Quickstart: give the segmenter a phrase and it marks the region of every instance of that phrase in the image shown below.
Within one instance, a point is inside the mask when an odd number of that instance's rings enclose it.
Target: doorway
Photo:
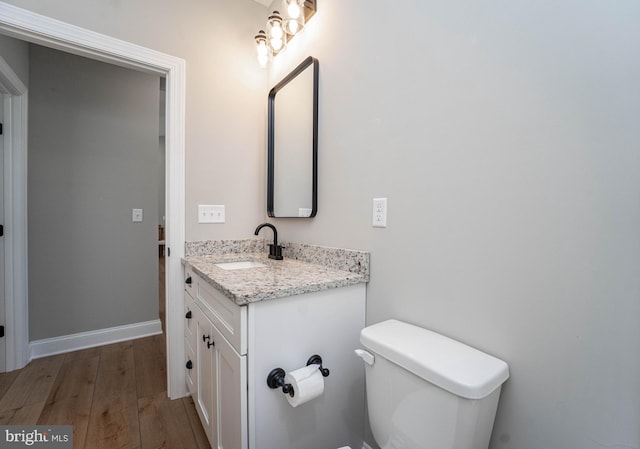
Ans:
[[[181,258],[184,253],[184,193],[185,189],[184,170],[184,148],[185,64],[184,60],[61,22],[0,2],[0,32],[19,39],[94,59],[165,76],[167,85],[166,100],[166,233],[165,237],[167,256],[166,266],[167,364],[168,388],[171,399],[185,396],[184,374],[181,366],[184,350],[180,337],[183,330],[180,314],[182,310],[182,289]],[[14,276],[11,280],[11,285],[20,287],[20,291],[7,298],[8,305],[22,310],[12,314],[14,319],[19,319],[25,328],[29,324],[26,315],[26,267],[24,277]],[[24,178],[16,181],[23,191],[21,195],[17,195],[15,208],[20,215],[26,210],[26,172]],[[22,236],[16,251],[26,259],[26,236]],[[15,344],[23,350],[28,347],[28,335]],[[26,160],[26,147],[22,156]],[[22,366],[28,361],[26,356]]]

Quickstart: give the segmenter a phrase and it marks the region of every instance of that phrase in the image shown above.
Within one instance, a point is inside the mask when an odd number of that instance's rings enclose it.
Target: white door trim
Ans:
[[[27,250],[26,173],[28,94],[26,87],[7,63],[0,56],[0,90],[5,96],[2,106],[4,110],[5,123],[4,130],[5,137],[4,146],[4,216],[3,221],[5,228],[5,306],[6,370],[10,371],[23,367],[29,360],[27,297]]]
[[[168,392],[171,399],[186,395],[184,372],[181,365],[184,358],[182,312],[183,308],[181,262],[184,253],[185,231],[184,221],[185,197],[185,76],[185,60],[104,35],[0,2],[0,33],[52,48],[134,69],[166,75],[166,183],[165,188],[167,232],[165,238],[170,257],[166,260],[166,311]],[[16,209],[21,208],[26,216],[26,176],[19,182],[24,191],[22,197],[14,197]],[[15,306],[27,312],[27,297],[25,289],[23,298],[18,297]],[[26,250],[26,234],[24,248],[19,248],[20,252]],[[20,342],[27,346],[29,342]],[[26,150],[24,156],[26,162]]]

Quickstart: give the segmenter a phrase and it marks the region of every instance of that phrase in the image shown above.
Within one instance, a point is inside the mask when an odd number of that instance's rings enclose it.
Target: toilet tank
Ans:
[[[509,377],[508,365],[503,361],[459,342],[426,329],[395,320],[389,320],[364,328],[361,332],[361,342],[374,356],[373,364],[366,364],[366,390],[370,424],[375,440],[382,449],[487,449],[491,435],[502,383]]]

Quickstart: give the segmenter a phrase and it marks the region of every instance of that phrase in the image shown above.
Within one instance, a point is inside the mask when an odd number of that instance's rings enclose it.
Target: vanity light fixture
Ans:
[[[316,0],[283,0],[282,5],[283,15],[279,11],[275,11],[267,18],[266,31],[260,30],[255,37],[258,61],[263,68],[268,64],[269,60],[274,57],[285,49],[288,42],[305,27],[304,26],[308,21],[316,12]]]

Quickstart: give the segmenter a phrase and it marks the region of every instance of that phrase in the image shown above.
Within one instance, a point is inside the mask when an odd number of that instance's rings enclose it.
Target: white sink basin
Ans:
[[[245,269],[265,267],[266,265],[262,263],[253,261],[238,261],[234,262],[220,263],[214,265],[217,267],[226,270],[232,270]]]

